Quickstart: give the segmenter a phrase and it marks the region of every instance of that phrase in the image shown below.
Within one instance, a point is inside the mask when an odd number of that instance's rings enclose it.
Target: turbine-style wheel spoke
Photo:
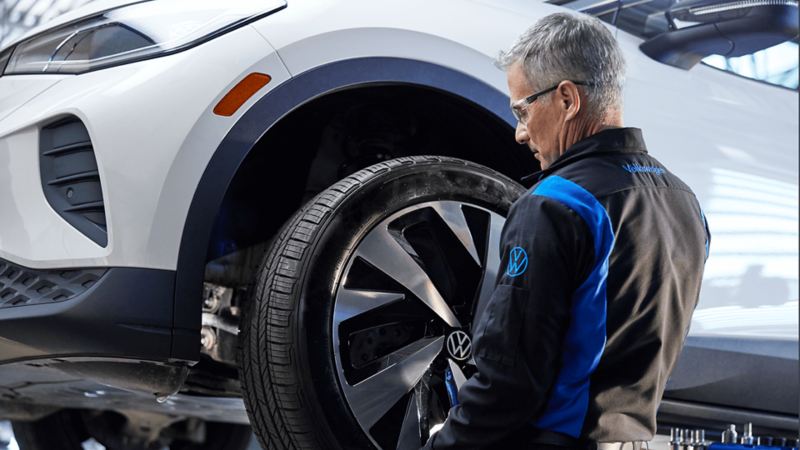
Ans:
[[[407,406],[403,421],[401,427],[397,446],[397,450],[407,450],[412,449],[417,450],[421,445],[420,421],[418,415],[417,404],[415,396],[411,396]]]
[[[390,233],[385,223],[380,225],[366,236],[358,248],[357,255],[365,260],[408,289],[450,326],[456,328],[460,328],[461,324],[435,286],[429,276]]]
[[[387,360],[401,360],[353,386],[346,387],[346,395],[357,419],[364,429],[368,430],[376,423],[405,395],[412,390],[428,369],[432,362],[442,349],[444,337],[421,339],[420,340],[386,356]]]
[[[460,366],[452,359],[448,359],[448,364],[453,374],[453,378],[457,389],[460,389],[461,387],[467,380]]]
[[[404,299],[405,295],[401,293],[373,291],[372,290],[350,289],[343,288],[338,292],[334,318],[334,323],[336,327],[342,322],[385,305]]]
[[[458,202],[448,201],[433,203],[432,207],[444,221],[453,233],[467,250],[477,264],[481,266],[481,261],[471,232],[465,216],[462,209],[462,204]]]
[[[500,244],[501,235],[505,219],[495,214],[491,214],[488,233],[488,242],[486,252],[486,262],[484,268],[484,273],[481,285],[477,308],[473,320],[473,324],[478,322],[485,309],[494,290],[496,280],[501,263]]]

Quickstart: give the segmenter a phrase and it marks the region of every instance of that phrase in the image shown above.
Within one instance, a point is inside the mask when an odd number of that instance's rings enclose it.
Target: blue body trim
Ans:
[[[317,97],[343,89],[378,84],[415,85],[451,94],[485,110],[513,129],[517,124],[508,107],[509,97],[480,80],[455,70],[431,63],[406,59],[379,57],[371,57],[339,61],[321,66],[297,75],[278,86],[257,101],[237,122],[221,142],[207,166],[196,189],[186,218],[178,257],[173,318],[174,336],[172,351],[173,358],[196,360],[200,355],[198,340],[201,318],[202,285],[206,254],[216,216],[228,187],[240,165],[260,138],[285,115]]]
[[[609,258],[614,245],[614,235],[610,219],[605,209],[592,194],[576,183],[557,176],[550,176],[540,183],[531,194],[547,197],[557,201],[574,211],[585,221],[592,235],[594,243],[595,264],[586,279],[573,295],[570,326],[565,337],[561,367],[545,410],[535,424],[537,428],[565,433],[576,438],[580,436],[589,404],[589,378],[599,363],[606,341],[606,315],[607,309],[606,286]]]

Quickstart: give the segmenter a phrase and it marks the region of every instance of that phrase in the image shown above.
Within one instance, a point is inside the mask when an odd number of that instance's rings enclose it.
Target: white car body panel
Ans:
[[[453,0],[433,3],[421,1],[407,2],[335,2],[328,0],[313,0],[306,2],[294,2],[284,11],[254,25],[278,51],[290,72],[294,75],[324,64],[345,59],[374,56],[396,57],[434,63],[469,74],[503,92],[507,91],[505,74],[492,64],[499,51],[507,47],[514,38],[534,21],[537,13],[546,14],[562,10],[557,7],[545,4],[532,5],[527,16],[483,4]]]
[[[36,77],[12,78],[6,82],[6,87],[0,93],[0,121],[15,111],[33,98],[40,94],[54,85],[61,79],[61,76],[55,75],[44,75]]]
[[[176,269],[180,242],[188,210],[201,175],[223,137],[252,104],[291,77],[328,63],[362,57],[396,57],[438,64],[469,75],[505,93],[505,74],[493,64],[494,57],[539,17],[565,8],[523,1],[388,2],[313,0],[293,2],[284,10],[182,53],[75,76],[14,76],[0,78],[0,236],[0,257],[33,268],[108,266]],[[797,93],[745,79],[700,65],[687,72],[658,63],[638,50],[641,40],[621,31],[616,33],[628,61],[625,124],[642,128],[651,153],[694,188],[707,215],[713,236],[700,305],[691,331],[696,334],[744,334],[797,339],[798,283],[798,124]],[[37,127],[63,114],[74,114],[84,121],[94,142],[107,210],[110,244],[102,249],[53,212],[42,194],[38,175]],[[272,81],[230,118],[214,116],[210,110],[232,86],[251,71],[272,75]],[[148,111],[146,116],[130,117],[132,112]]]
[[[64,76],[47,96],[36,97],[0,123],[0,161],[7,160],[12,164],[0,164],[0,192],[8,192],[0,202],[5,213],[0,216],[0,257],[33,268],[116,266],[174,270],[186,213],[203,170],[223,136],[251,104],[289,77],[283,66],[264,39],[251,27],[243,27],[198,47],[173,55],[74,76]],[[72,114],[83,120],[93,141],[105,199],[110,243],[106,248],[100,247],[71,226],[51,209],[42,192],[38,166],[38,127],[66,114]],[[252,72],[269,73],[273,81],[252,98],[233,117],[220,117],[210,113],[214,106],[243,76]],[[38,77],[33,74],[0,78],[0,92],[6,92],[8,81]],[[147,116],[130,116],[132,112],[148,111]]]
[[[618,40],[626,55],[628,67],[625,94],[625,123],[642,128],[649,151],[691,186],[700,200],[712,233],[711,252],[706,265],[700,301],[692,323],[691,335],[735,335],[798,339],[798,180],[798,125],[797,92],[743,78],[701,64],[687,71],[660,64],[637,50],[641,40],[620,30]]]

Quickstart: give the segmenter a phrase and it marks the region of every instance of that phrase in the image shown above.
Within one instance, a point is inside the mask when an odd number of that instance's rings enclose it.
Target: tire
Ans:
[[[452,377],[461,382],[475,371],[465,354],[448,353],[443,341],[461,330],[468,335],[494,285],[499,262],[499,235],[510,205],[525,191],[521,186],[491,169],[454,158],[424,156],[402,158],[380,163],[348,176],[314,198],[291,218],[278,235],[257,274],[253,293],[244,315],[240,363],[244,397],[251,423],[264,449],[418,448],[427,438],[431,426],[443,420],[449,407],[446,389]]]
[[[87,414],[76,410],[62,410],[38,420],[29,422],[16,421],[11,424],[20,450],[83,450],[85,442],[93,439],[106,446],[106,450],[142,450],[141,446],[116,445],[107,443],[100,435],[113,436],[116,441],[120,436],[118,428],[104,430],[100,433],[91,433],[97,429],[87,424]],[[205,422],[205,442],[201,443],[173,440],[168,447],[171,450],[247,450],[252,438],[252,432],[250,426],[213,422]],[[159,449],[164,448],[160,445],[154,447]]]

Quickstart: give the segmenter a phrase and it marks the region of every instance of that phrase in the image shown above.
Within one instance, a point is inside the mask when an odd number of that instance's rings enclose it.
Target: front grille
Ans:
[[[105,273],[107,269],[49,269],[41,270],[26,268],[4,260],[0,259],[0,309],[17,306],[58,302],[67,300],[84,292],[93,286]]]
[[[82,122],[73,116],[42,128],[40,135],[40,170],[44,193],[52,208],[69,223],[99,245],[105,247],[107,243],[106,219],[101,184],[94,152],[88,132]]]

